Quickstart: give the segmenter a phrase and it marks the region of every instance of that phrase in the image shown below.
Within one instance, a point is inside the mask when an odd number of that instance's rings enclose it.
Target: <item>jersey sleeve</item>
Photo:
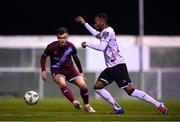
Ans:
[[[42,71],[46,71],[46,59],[49,55],[50,52],[49,51],[48,46],[44,51],[44,53],[42,55],[40,60],[41,68]]]
[[[108,44],[106,41],[102,41],[98,44],[96,44],[86,43],[87,48],[88,47],[94,49],[98,51],[104,51],[106,48]]]
[[[73,44],[72,46],[72,50],[73,48],[72,53],[72,57],[76,57],[77,55],[77,50],[75,46]]]
[[[49,46],[47,46],[47,47],[44,51],[43,55],[41,55],[45,58],[48,57],[50,53],[49,48]]]
[[[87,23],[86,22],[85,26],[88,31],[94,36],[99,39],[99,36],[100,32],[96,30]]]
[[[77,50],[75,46],[73,44],[72,46],[72,50],[73,48],[72,55],[73,59],[80,73],[84,72],[83,71],[81,64],[81,63],[77,54]]]

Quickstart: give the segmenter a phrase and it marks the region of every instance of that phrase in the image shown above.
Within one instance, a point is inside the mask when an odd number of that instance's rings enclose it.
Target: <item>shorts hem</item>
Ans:
[[[133,83],[129,83],[126,85],[119,88],[124,88],[128,87],[129,84],[133,85],[131,84]]]
[[[107,84],[109,84],[108,81],[102,78],[97,79]]]
[[[77,78],[78,77],[83,77],[80,75],[78,75],[68,80],[70,82],[71,82]]]

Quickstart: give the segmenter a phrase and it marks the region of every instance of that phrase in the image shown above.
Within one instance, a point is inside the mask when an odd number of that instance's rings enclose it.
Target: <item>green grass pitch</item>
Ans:
[[[153,105],[137,100],[118,100],[118,101],[123,107],[125,111],[126,112],[122,115],[113,115],[109,113],[112,112],[112,107],[107,103],[103,100],[98,100],[90,99],[90,102],[92,106],[96,109],[96,113],[90,114],[83,110],[85,109],[78,110],[74,109],[74,108],[70,103],[70,102],[65,99],[47,99],[41,100],[35,105],[31,105],[31,106],[26,104],[23,99],[0,99],[0,121],[105,121],[158,121],[180,121],[180,101],[165,101],[165,103],[169,110],[169,114],[165,116],[160,114],[158,110]],[[82,103],[81,98],[80,101]]]

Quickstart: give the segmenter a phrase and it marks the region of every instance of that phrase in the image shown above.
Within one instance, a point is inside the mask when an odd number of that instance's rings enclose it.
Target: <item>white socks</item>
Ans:
[[[157,107],[159,107],[161,103],[157,101],[153,98],[144,92],[139,90],[135,89],[131,95],[132,96],[138,98],[147,102],[151,103]]]
[[[100,95],[100,96],[111,104],[112,104],[114,109],[116,110],[120,110],[121,108],[121,107],[115,100],[109,92],[105,89],[96,89],[96,91],[95,89],[96,93]]]
[[[144,92],[137,89],[135,89],[131,95],[132,96],[138,98],[142,100],[150,103],[156,106],[157,107],[159,107],[161,104],[161,102],[156,101],[156,100]],[[112,107],[116,110],[122,109],[121,108],[121,107],[115,100],[109,92],[105,89],[97,89],[95,90],[97,94],[98,94],[104,99],[112,105],[114,106]]]

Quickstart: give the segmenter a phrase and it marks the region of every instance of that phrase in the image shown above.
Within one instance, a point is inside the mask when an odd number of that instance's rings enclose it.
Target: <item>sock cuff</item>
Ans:
[[[103,90],[104,89],[95,89],[96,92],[99,92]]]
[[[62,86],[64,87],[60,87],[60,88],[63,93],[67,91],[71,91],[69,87],[67,86]]]
[[[80,89],[80,92],[88,92],[88,89]]]

